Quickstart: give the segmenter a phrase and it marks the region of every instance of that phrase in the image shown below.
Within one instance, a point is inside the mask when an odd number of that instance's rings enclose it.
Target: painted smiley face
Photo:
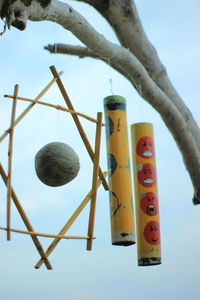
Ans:
[[[158,245],[160,242],[160,227],[159,223],[155,221],[150,221],[152,222],[147,223],[146,227],[145,225],[144,234],[145,240],[149,243],[153,245]]]
[[[145,164],[144,165],[140,165],[137,167],[138,171],[138,179],[139,183],[145,187],[152,187],[156,185],[157,181],[156,171],[152,164]]]
[[[149,216],[154,216],[158,214],[159,213],[158,204],[158,199],[157,195],[152,192],[149,192],[145,194],[144,193],[139,196],[141,196],[140,201],[141,208],[143,212]]]
[[[140,138],[137,144],[136,149],[136,153],[140,156],[145,159],[149,159],[154,157],[155,156],[155,152],[154,143],[151,137],[147,136],[143,136],[145,137]]]

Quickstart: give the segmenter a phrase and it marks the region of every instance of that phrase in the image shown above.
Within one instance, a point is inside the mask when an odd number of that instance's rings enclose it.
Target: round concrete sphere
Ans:
[[[35,167],[36,173],[39,178],[44,184],[55,187],[57,186],[61,186],[69,182],[74,179],[77,175],[80,168],[79,158],[76,153],[71,147],[66,144],[59,142],[53,142],[46,145],[38,151],[35,157]]]

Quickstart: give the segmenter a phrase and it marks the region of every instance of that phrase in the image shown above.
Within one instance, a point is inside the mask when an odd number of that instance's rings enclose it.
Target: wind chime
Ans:
[[[132,190],[130,166],[130,161],[127,126],[126,111],[126,103],[124,98],[120,96],[109,96],[104,99],[104,104],[106,128],[107,150],[108,172],[109,185],[110,205],[111,232],[113,245],[121,245],[128,246],[135,243],[134,222],[134,217],[132,201]]]
[[[111,95],[105,98],[104,103],[106,126],[107,148],[108,174],[110,194],[110,210],[111,226],[112,244],[128,246],[135,243],[134,222],[134,218],[132,198],[132,190],[129,151],[129,146],[127,129],[126,108],[126,101],[123,97]],[[149,123],[139,123],[131,125],[132,147],[132,153],[134,174],[135,190],[135,202],[136,210],[138,262],[138,266],[147,266],[161,264],[160,233],[159,208],[158,201],[158,194],[156,168],[155,151],[153,131],[153,126]]]
[[[54,78],[34,100],[18,96],[19,85],[15,85],[14,95],[8,95],[4,97],[13,99],[10,128],[0,137],[0,143],[9,135],[8,166],[7,174],[0,162],[0,174],[7,188],[7,226],[0,229],[7,231],[7,240],[11,240],[11,231],[30,235],[41,257],[34,268],[39,268],[44,263],[49,270],[52,266],[48,258],[62,239],[86,239],[86,250],[91,250],[94,238],[94,228],[97,191],[102,183],[105,190],[109,192],[111,235],[112,245],[121,246],[130,246],[136,243],[134,221],[133,199],[131,169],[126,111],[126,101],[123,97],[114,95],[104,98],[105,125],[102,121],[102,113],[98,111],[96,119],[75,110],[63,84],[60,77],[62,72],[58,73],[53,65],[50,69]],[[36,104],[52,107],[71,114],[81,138],[93,163],[93,169],[91,189],[58,234],[47,234],[35,232],[32,225],[21,204],[12,186],[12,163],[14,128]],[[153,127],[151,123],[138,123],[131,126],[132,148],[132,156],[134,173],[135,191],[136,223],[138,258],[138,266],[144,266],[161,264],[160,235],[160,229],[158,195]],[[54,142],[46,145],[39,150],[35,157],[35,168],[37,176],[44,184],[55,187],[67,184],[77,176],[80,168],[79,158],[77,154],[69,145],[59,142]],[[70,236],[64,235],[78,217],[88,203],[90,201],[90,207],[87,236]],[[40,101],[40,99],[55,82],[56,82],[68,108]],[[106,130],[106,139],[108,172],[103,172],[99,164],[100,152],[101,130],[104,125]],[[93,150],[81,123],[79,117],[84,118],[96,124],[95,146]],[[11,228],[11,199],[12,199],[28,231]],[[17,100],[32,102],[16,119],[16,108]],[[38,238],[40,236],[54,238],[52,243],[45,252]],[[105,178],[108,174],[108,184]]]
[[[153,128],[152,124],[148,123],[138,123],[131,126],[132,142],[133,163],[134,167],[135,193],[136,210],[137,228],[138,263],[139,266],[154,265],[161,263],[160,231],[159,211],[158,194],[156,167],[155,152]]]

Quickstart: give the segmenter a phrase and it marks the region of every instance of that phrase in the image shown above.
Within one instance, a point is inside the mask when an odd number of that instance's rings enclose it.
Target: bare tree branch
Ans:
[[[140,20],[134,0],[114,0],[106,1],[96,0],[92,1],[88,0],[80,1],[89,4],[99,11],[99,12],[110,24],[114,30],[121,44],[135,55],[145,68],[150,76],[168,97],[172,99],[174,104],[181,112],[187,123],[188,130],[192,132],[200,152],[200,131],[192,115],[173,86],[168,76],[166,69],[160,60],[156,50],[149,40],[144,30]]]
[[[70,31],[82,42],[88,47],[86,49],[70,47],[71,54],[83,56],[83,49],[88,56],[96,57],[107,62],[126,77],[134,86],[140,95],[154,107],[159,112],[165,123],[171,132],[183,156],[184,161],[190,175],[195,190],[194,203],[200,203],[200,133],[197,125],[188,109],[177,94],[171,84],[167,76],[165,69],[160,62],[155,49],[151,46],[144,33],[134,5],[133,1],[129,0],[117,0],[103,1],[97,0],[93,1],[83,1],[92,4],[108,19],[115,30],[123,46],[120,46],[112,43],[107,40],[90,25],[87,20],[67,4],[56,0],[51,0],[49,4],[44,7],[41,5],[40,0],[32,0],[31,5],[23,7],[23,20],[25,23],[29,19],[33,21],[41,21],[46,20],[60,24],[62,27]],[[12,24],[16,22],[16,17],[15,13],[19,1],[17,0],[12,6],[13,15]],[[128,45],[128,37],[132,39]],[[140,50],[143,53],[139,54]],[[108,17],[109,12],[111,16]]]

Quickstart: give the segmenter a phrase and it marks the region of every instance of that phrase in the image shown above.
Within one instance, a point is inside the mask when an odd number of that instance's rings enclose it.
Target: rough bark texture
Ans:
[[[194,187],[194,196],[193,200],[194,204],[200,204],[200,130],[192,115],[178,94],[170,81],[165,68],[159,58],[155,49],[148,39],[144,31],[133,0],[83,0],[81,1],[91,5],[107,20],[114,30],[121,46],[112,43],[107,40],[90,25],[87,20],[67,4],[57,0],[34,0],[30,1],[22,0],[13,0],[6,15],[8,25],[12,25],[22,30],[26,27],[27,20],[38,21],[48,20],[59,24],[67,30],[71,31],[87,47],[74,46],[58,44],[56,53],[60,53],[100,59],[106,62],[126,77],[133,85],[141,96],[153,106],[160,114],[173,136],[182,154],[184,162],[189,173]],[[44,47],[51,52],[55,45]],[[2,17],[1,9],[3,1],[0,0],[0,12]]]

